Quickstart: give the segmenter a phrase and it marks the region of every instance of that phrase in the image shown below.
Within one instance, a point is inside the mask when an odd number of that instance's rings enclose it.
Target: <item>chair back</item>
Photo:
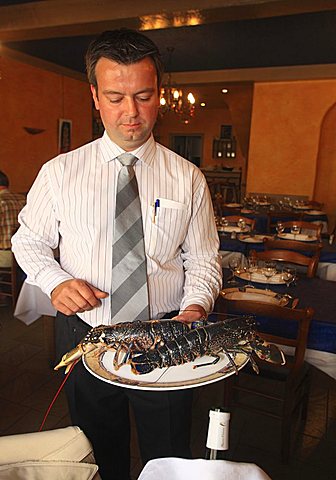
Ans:
[[[308,335],[311,322],[314,312],[313,308],[309,307],[304,309],[293,309],[276,305],[247,300],[229,300],[222,297],[220,307],[225,313],[236,314],[251,314],[255,316],[257,321],[256,330],[261,337],[268,342],[290,347],[294,347],[294,361],[292,365],[288,365],[292,374],[298,371],[302,366],[307,345]],[[277,323],[274,329],[278,329],[279,333],[267,333],[262,327],[258,326],[258,318],[274,319]],[[291,336],[287,336],[283,333],[288,325],[283,325],[285,322],[293,322],[297,325],[293,333],[291,328]]]
[[[254,218],[250,218],[239,215],[226,215],[225,217],[229,224],[237,224],[240,219],[244,220],[245,223],[249,228],[252,232],[255,228],[255,224],[256,220]]]
[[[265,251],[276,250],[287,250],[300,253],[309,258],[310,258],[310,262],[307,265],[307,276],[310,278],[314,277],[316,274],[322,248],[322,243],[303,242],[292,240],[288,240],[276,239],[264,238],[264,245]],[[305,261],[300,256],[300,260]]]
[[[284,226],[285,230],[291,229],[292,225],[297,225],[300,229],[302,231],[314,232],[314,235],[316,235],[318,241],[319,240],[321,239],[322,230],[323,228],[323,224],[321,223],[316,223],[307,221],[297,220],[299,221],[291,220],[293,221],[288,221],[282,222],[283,226]]]
[[[315,276],[318,264],[318,258],[314,257],[311,257],[299,252],[283,249],[276,249],[272,250],[267,250],[258,252],[254,250],[250,250],[250,256],[258,261],[273,261],[281,263],[291,264],[305,267],[307,268],[306,275],[308,278],[312,278]]]

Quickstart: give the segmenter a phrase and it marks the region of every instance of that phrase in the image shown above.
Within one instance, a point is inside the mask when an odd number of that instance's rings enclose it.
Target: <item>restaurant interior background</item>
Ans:
[[[201,138],[202,147],[197,160],[202,168],[221,169],[226,166],[242,170],[242,191],[289,195],[302,195],[323,203],[331,219],[336,211],[336,140],[335,133],[336,111],[336,47],[334,39],[334,28],[336,17],[336,1],[233,0],[208,2],[203,0],[185,1],[182,7],[178,1],[108,2],[53,0],[31,1],[0,1],[0,38],[1,44],[0,67],[0,93],[2,114],[0,120],[0,168],[10,176],[12,191],[27,192],[42,164],[59,153],[58,130],[59,119],[69,119],[72,125],[71,149],[92,140],[95,114],[84,70],[83,56],[90,39],[102,30],[123,26],[143,29],[159,46],[172,82],[193,93],[196,98],[195,116],[186,124],[171,111],[159,119],[154,133],[160,142],[170,147],[173,136],[195,135]],[[221,127],[229,124],[238,142],[235,159],[213,157],[213,142],[220,137]],[[170,58],[166,53],[169,48],[174,50]],[[201,101],[206,103],[205,107],[198,106]],[[220,91],[224,88],[229,90],[224,94]]]

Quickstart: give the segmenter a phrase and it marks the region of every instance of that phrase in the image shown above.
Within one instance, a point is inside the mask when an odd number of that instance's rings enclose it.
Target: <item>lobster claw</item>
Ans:
[[[84,345],[82,344],[78,344],[75,348],[64,354],[61,360],[54,368],[54,370],[58,370],[63,367],[66,367],[65,373],[67,373],[73,364],[77,363],[80,359],[84,353],[87,353],[97,348],[96,346],[92,344],[88,344]]]

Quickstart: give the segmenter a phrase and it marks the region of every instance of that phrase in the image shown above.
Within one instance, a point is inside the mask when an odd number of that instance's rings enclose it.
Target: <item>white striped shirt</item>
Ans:
[[[105,131],[103,137],[66,154],[62,154],[46,163],[39,173],[27,197],[27,204],[19,215],[20,227],[12,240],[13,250],[19,264],[27,274],[27,281],[37,285],[50,296],[53,289],[63,281],[74,278],[82,279],[103,291],[110,293],[112,282],[112,245],[117,177],[122,165],[115,158],[124,151],[110,140]],[[221,269],[218,257],[218,237],[215,226],[211,200],[205,178],[198,168],[175,153],[158,144],[150,137],[146,143],[132,152],[140,160],[135,163],[135,173],[138,183],[143,219],[151,318],[161,318],[164,313],[185,308],[191,304],[199,304],[209,313],[221,287]],[[77,315],[92,326],[111,323],[111,296],[101,300],[101,307]],[[52,250],[59,246],[60,262],[54,260]],[[154,217],[154,203],[160,200]]]

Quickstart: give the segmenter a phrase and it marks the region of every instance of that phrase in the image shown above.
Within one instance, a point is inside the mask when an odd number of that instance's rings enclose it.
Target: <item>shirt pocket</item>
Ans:
[[[148,255],[152,258],[162,263],[169,261],[179,255],[180,247],[184,240],[187,231],[188,217],[188,207],[186,204],[172,200],[163,198],[158,198],[156,204],[153,208],[151,223],[149,231],[148,246]]]

